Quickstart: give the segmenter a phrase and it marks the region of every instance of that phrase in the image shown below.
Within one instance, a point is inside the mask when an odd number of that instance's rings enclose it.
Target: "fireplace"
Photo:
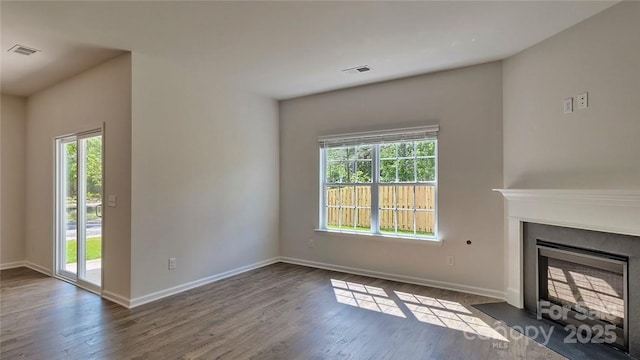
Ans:
[[[536,267],[537,297],[537,315],[570,327],[579,339],[590,339],[615,347],[628,353],[628,304],[627,300],[628,288],[628,257],[620,255],[569,246],[538,240],[536,244],[537,258]]]
[[[622,287],[623,298],[611,301],[625,301],[624,310],[601,316],[623,334],[627,352],[634,357],[640,357],[640,286],[635,285],[640,274],[640,189],[626,190],[535,189],[496,189],[506,198],[507,232],[505,238],[505,261],[506,281],[505,298],[511,306],[537,313],[540,290],[537,283],[538,240],[546,242],[594,252],[598,255],[605,254],[626,257],[627,278],[630,283],[624,295],[624,268],[622,285],[619,278],[608,280],[617,295]],[[607,270],[574,261],[566,265],[566,259],[548,258],[552,267],[572,271],[566,266],[572,266],[580,272],[601,276],[619,274],[619,267],[608,273],[598,272]],[[553,300],[563,305],[560,293],[549,291],[549,276],[554,281],[560,273],[551,274],[547,273],[547,293],[549,303]],[[574,294],[569,286],[569,293]],[[561,287],[560,281],[555,283]],[[591,305],[597,310],[596,304]]]

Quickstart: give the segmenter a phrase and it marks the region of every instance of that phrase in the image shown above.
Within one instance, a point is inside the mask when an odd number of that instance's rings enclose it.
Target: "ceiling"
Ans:
[[[616,2],[576,1],[507,1],[341,2],[242,2],[131,1],[115,2],[1,1],[1,84],[3,93],[27,96],[126,51],[164,58],[205,74],[208,78],[278,99],[282,99],[506,58],[611,6]],[[35,55],[27,56],[6,52],[15,43],[42,50]],[[367,64],[374,70],[356,75],[344,74],[340,70]]]

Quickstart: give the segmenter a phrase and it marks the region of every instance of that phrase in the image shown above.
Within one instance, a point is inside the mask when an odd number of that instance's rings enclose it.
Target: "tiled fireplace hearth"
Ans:
[[[595,272],[596,276],[585,276],[591,279],[609,277],[605,280],[608,290],[619,298],[606,299],[607,304],[624,301],[626,307],[618,307],[614,313],[602,315],[610,322],[618,323],[620,335],[624,330],[628,345],[623,343],[623,348],[635,357],[640,357],[640,216],[640,190],[586,190],[499,189],[507,201],[508,228],[506,242],[507,302],[516,307],[536,312],[537,300],[546,297],[564,305],[564,299],[572,298],[571,286],[562,288],[567,282],[562,273],[569,274]],[[607,293],[596,291],[598,300]],[[578,290],[586,294],[584,287],[577,285]],[[540,263],[547,269],[539,272]],[[590,304],[593,308],[598,309],[597,304]],[[541,276],[543,286],[539,287]],[[628,281],[628,295],[625,285]],[[567,257],[559,255],[573,254]]]

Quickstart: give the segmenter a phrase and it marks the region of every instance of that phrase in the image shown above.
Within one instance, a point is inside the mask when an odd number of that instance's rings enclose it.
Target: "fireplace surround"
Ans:
[[[640,190],[596,190],[498,189],[506,199],[507,220],[505,244],[506,292],[505,296],[509,304],[518,308],[536,309],[535,298],[533,306],[528,299],[525,305],[526,290],[529,279],[535,281],[535,271],[524,271],[530,268],[535,269],[536,258],[528,258],[528,247],[532,247],[535,255],[537,239],[545,241],[628,256],[629,282],[629,313],[628,318],[629,328],[628,351],[632,356],[640,357],[640,330],[633,330],[634,325],[640,328],[640,296],[630,293],[639,286],[635,285],[640,277],[640,253],[629,254],[624,252],[632,245],[640,245]],[[586,243],[581,244],[571,243],[574,239],[586,236]],[[626,243],[620,243],[621,235]]]

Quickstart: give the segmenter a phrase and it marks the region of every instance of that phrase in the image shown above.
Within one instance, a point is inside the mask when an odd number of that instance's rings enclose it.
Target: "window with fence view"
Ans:
[[[376,136],[355,136],[321,141],[322,203],[321,228],[329,230],[355,232],[418,238],[435,238],[437,230],[436,222],[437,166],[437,144],[434,130],[406,133],[376,134]]]

